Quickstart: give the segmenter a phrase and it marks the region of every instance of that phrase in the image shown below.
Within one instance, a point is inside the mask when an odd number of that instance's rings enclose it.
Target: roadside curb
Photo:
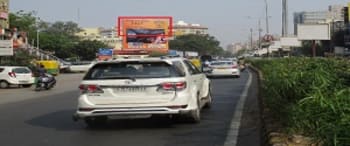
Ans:
[[[264,80],[262,72],[253,66],[249,64],[248,66],[250,70],[251,70],[257,74],[258,82],[257,80],[258,86],[258,95],[257,99],[258,99],[260,111],[261,125],[261,144],[262,146],[269,145],[269,132],[267,127],[266,126],[266,114],[264,101],[261,94],[262,81]]]
[[[224,146],[236,146],[238,141],[238,139],[237,139],[239,135],[240,125],[244,108],[245,102],[247,98],[249,89],[250,89],[252,81],[252,77],[253,78],[251,73],[248,69],[248,80],[240,97],[236,106],[232,121],[231,122],[230,127],[227,133],[226,139],[224,143]]]

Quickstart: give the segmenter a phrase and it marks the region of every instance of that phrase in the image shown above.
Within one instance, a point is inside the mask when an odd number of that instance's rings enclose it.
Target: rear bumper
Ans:
[[[33,77],[32,79],[26,80],[21,81],[17,79],[12,79],[8,80],[9,83],[15,85],[29,85],[34,84],[34,80],[35,80]]]
[[[82,119],[90,117],[103,116],[115,116],[142,115],[164,115],[181,114],[185,114],[189,113],[192,109],[189,109],[187,105],[181,105],[183,106],[163,107],[135,107],[115,108],[98,108],[92,109],[94,108],[89,108],[83,109],[85,108],[78,109],[76,113],[73,115],[73,119],[76,120]]]

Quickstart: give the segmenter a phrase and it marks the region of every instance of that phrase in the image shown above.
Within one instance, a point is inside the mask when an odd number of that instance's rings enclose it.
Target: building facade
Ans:
[[[122,39],[116,35],[118,34],[114,28],[107,29],[109,28],[103,28],[99,27],[101,28],[83,28],[83,31],[80,32],[76,34],[78,36],[83,39],[90,40],[95,40],[100,41],[108,45],[108,47],[116,49],[121,49],[122,47]]]
[[[339,21],[341,23],[343,23],[344,19],[343,8],[345,7],[342,5],[332,5],[327,8],[329,9],[325,11],[321,11],[303,12],[298,12],[294,13],[294,34],[297,35],[297,25],[300,24],[318,24],[327,23],[332,24],[336,22],[338,25]]]
[[[326,23],[329,17],[329,11],[315,11],[313,12],[298,12],[294,13],[294,34],[297,35],[297,25],[300,24],[315,24]]]
[[[0,26],[2,31],[1,31],[2,33],[4,29],[9,29],[9,0],[0,0]]]
[[[199,24],[189,24],[183,21],[179,21],[173,25],[173,34],[175,37],[178,36],[186,35],[191,34],[205,35],[208,34],[208,28]]]
[[[233,43],[228,45],[226,50],[232,53],[232,54],[236,54],[240,51],[243,50],[244,46],[243,44],[239,43]]]

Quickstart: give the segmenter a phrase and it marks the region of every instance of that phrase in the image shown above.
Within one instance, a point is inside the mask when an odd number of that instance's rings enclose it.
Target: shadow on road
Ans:
[[[153,116],[149,118],[139,119],[108,119],[107,123],[94,128],[90,128],[85,124],[83,120],[76,122],[72,121],[72,114],[76,111],[73,109],[69,110],[64,110],[51,113],[44,115],[39,116],[24,122],[36,127],[41,127],[63,131],[72,131],[84,129],[97,131],[100,130],[106,131],[107,130],[122,130],[129,129],[127,130],[138,129],[156,129],[173,128],[178,125],[185,126],[190,126],[197,125],[187,121],[186,119],[181,118],[171,118],[167,116]],[[205,120],[206,114],[210,111],[204,110],[202,112],[203,116],[203,120]]]
[[[59,130],[62,131],[71,131],[78,130],[84,128],[84,127],[83,123],[79,122],[74,122],[72,119],[72,113],[76,112],[75,111],[74,109],[69,109],[71,110],[64,110],[51,113],[37,117],[35,117],[32,119],[24,122],[33,126],[40,127],[41,127]]]

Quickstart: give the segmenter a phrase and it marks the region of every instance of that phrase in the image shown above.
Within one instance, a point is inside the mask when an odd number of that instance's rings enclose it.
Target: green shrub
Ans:
[[[295,133],[299,133],[316,137],[327,145],[345,145],[350,143],[350,69],[350,65],[349,61],[340,59],[306,58],[288,58],[286,59],[262,60],[254,60],[251,63],[262,71],[264,78],[262,86],[264,99],[265,99],[267,106],[286,128],[290,132]]]

